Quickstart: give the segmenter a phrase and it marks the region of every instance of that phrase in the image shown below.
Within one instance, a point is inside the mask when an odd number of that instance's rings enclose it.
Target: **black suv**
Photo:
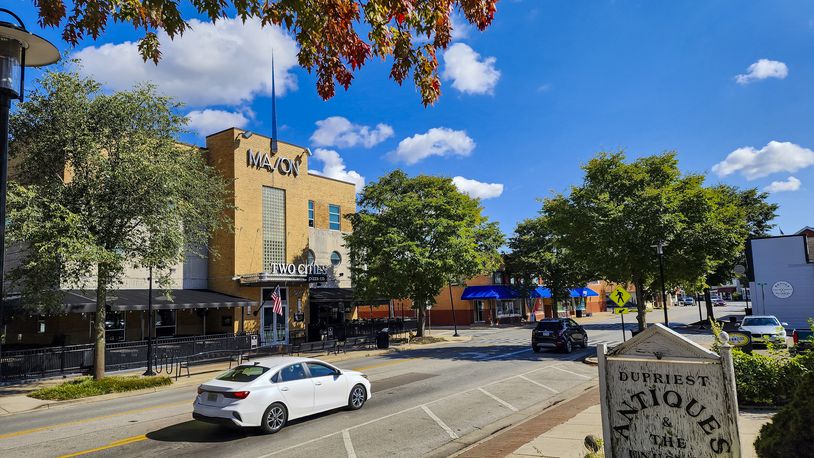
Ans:
[[[569,354],[576,345],[582,348],[587,348],[588,342],[588,337],[586,332],[583,327],[573,320],[566,318],[557,318],[555,319],[545,319],[538,322],[532,333],[532,348],[534,352],[540,352],[542,347],[557,348]]]

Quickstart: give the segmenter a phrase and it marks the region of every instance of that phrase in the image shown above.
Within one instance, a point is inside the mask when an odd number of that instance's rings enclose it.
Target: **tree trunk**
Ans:
[[[557,299],[556,288],[552,288],[551,293],[552,291],[552,318],[558,318]]]
[[[93,375],[96,380],[101,379],[105,374],[105,352],[106,344],[105,331],[106,311],[105,306],[106,302],[107,284],[107,276],[103,266],[97,267],[97,291],[96,298],[97,308],[95,316],[94,329],[94,341],[95,345],[94,352],[94,371]]]
[[[647,326],[646,313],[646,306],[644,296],[643,280],[639,279],[635,279],[634,284],[636,289],[637,309],[637,319],[639,331],[645,330]]]
[[[710,288],[704,288],[703,293],[704,293],[704,297],[707,313],[707,319],[715,319],[714,314],[713,305],[711,299]]]
[[[426,308],[425,302],[414,297],[414,302],[417,306],[418,315],[417,320],[416,337],[423,337],[424,335],[425,324]]]

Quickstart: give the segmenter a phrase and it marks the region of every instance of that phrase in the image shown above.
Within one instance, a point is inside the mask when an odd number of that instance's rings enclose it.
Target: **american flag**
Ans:
[[[279,315],[283,316],[283,311],[280,292],[280,288],[278,285],[273,292],[271,296],[273,303],[273,312]]]

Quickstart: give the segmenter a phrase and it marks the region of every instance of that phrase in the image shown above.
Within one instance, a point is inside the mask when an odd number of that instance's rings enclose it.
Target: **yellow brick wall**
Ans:
[[[315,228],[328,229],[328,204],[339,204],[342,215],[355,212],[355,188],[352,184],[307,173],[309,157],[304,148],[284,142],[278,142],[278,153],[270,154],[270,138],[256,133],[247,139],[241,136],[242,130],[229,129],[207,137],[207,144],[209,163],[220,170],[227,179],[232,181],[234,205],[237,209],[233,212],[234,232],[221,231],[214,235],[212,245],[219,255],[209,259],[209,289],[221,292],[260,301],[260,288],[240,287],[238,281],[232,280],[233,276],[263,272],[262,221],[262,187],[266,186],[285,190],[286,259],[288,263],[304,263],[308,242],[308,200],[315,201]],[[289,289],[290,331],[293,336],[298,329],[303,330],[309,319],[306,284],[288,284]],[[248,149],[268,155],[273,161],[278,157],[284,157],[299,164],[299,173],[297,177],[248,166],[247,155]],[[246,313],[246,331],[256,331],[259,327],[260,314]],[[298,298],[302,300],[306,321],[298,324],[293,321]],[[239,330],[240,309],[234,311],[234,329]],[[342,217],[341,232],[351,231],[350,223]]]

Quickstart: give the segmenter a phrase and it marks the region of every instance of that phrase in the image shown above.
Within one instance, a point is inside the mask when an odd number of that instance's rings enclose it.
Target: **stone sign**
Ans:
[[[655,324],[609,352],[603,343],[598,348],[601,405],[606,457],[644,458],[741,457],[737,420],[737,406],[730,344],[723,344],[720,356],[685,338],[660,324]]]

